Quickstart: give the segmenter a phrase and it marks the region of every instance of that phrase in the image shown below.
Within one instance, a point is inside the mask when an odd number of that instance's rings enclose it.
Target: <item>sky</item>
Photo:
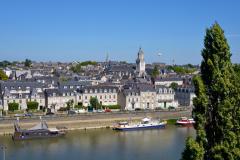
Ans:
[[[211,26],[216,20],[224,30],[230,46],[232,54],[232,61],[235,63],[240,63],[240,1],[238,0],[171,0],[69,0],[0,0],[0,60],[23,60],[27,58],[32,60],[41,61],[83,61],[88,60],[105,61],[107,53],[110,60],[135,62],[139,46],[144,50],[146,63],[159,62],[163,62],[169,64],[185,64],[189,63],[196,64],[200,64],[201,60],[201,52],[206,28]],[[158,57],[158,53],[163,54]]]

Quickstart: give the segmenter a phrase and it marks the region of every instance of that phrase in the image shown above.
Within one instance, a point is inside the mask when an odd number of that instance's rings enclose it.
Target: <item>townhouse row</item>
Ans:
[[[89,106],[91,97],[96,97],[101,105],[106,106],[119,104],[122,110],[148,109],[152,109],[161,108],[166,109],[169,107],[173,107],[175,108],[185,102],[183,99],[188,97],[185,95],[189,92],[184,92],[185,94],[183,94],[176,90],[177,94],[172,88],[166,86],[160,85],[155,86],[150,84],[138,83],[133,83],[121,86],[99,85],[92,86],[87,84],[83,85],[79,82],[71,83],[65,83],[61,85],[56,88],[49,88],[45,85],[41,83],[37,82],[15,81],[2,81],[0,84],[0,109],[8,110],[8,104],[14,102],[19,104],[19,109],[23,110],[27,109],[27,102],[31,101],[35,101],[39,103],[38,109],[49,108],[57,110],[61,108],[67,106],[67,102],[72,101],[74,106],[77,105]],[[176,97],[180,100],[181,104],[180,104]]]

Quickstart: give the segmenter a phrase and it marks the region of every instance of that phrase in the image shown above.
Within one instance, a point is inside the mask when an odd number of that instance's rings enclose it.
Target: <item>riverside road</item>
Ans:
[[[99,113],[83,113],[71,115],[63,114],[59,114],[48,116],[42,116],[42,119],[47,121],[47,122],[50,127],[59,126],[63,126],[68,128],[69,129],[84,129],[93,128],[110,127],[115,123],[119,121],[129,120],[136,121],[142,119],[142,118],[147,116],[156,119],[174,119],[185,116],[187,117],[191,117],[191,111],[189,110],[186,110],[182,111],[143,111],[125,112],[121,112]],[[13,124],[15,120],[16,122],[17,117],[1,117],[0,120],[0,134],[8,134],[13,133]],[[28,128],[33,126],[39,122],[39,116],[35,116],[31,117],[20,117],[20,124],[22,128]]]

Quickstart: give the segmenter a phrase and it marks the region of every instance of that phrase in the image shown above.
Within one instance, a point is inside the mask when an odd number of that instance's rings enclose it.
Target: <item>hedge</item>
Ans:
[[[19,110],[19,104],[14,102],[12,103],[8,103],[8,110],[11,111]]]
[[[27,102],[27,109],[32,110],[37,110],[38,108],[39,103],[34,101],[29,101],[31,102]]]
[[[118,105],[103,105],[102,108],[115,109],[121,109],[121,106],[117,104]]]

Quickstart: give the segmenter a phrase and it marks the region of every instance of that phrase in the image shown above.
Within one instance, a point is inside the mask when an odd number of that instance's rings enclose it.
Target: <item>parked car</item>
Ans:
[[[143,109],[139,108],[135,108],[135,111],[141,111]]]
[[[24,117],[26,115],[24,114],[15,114],[14,117]]]
[[[52,112],[47,112],[46,115],[54,115],[54,113]]]
[[[74,110],[69,110],[68,113],[70,115],[76,114],[76,111]]]
[[[99,110],[96,110],[96,112],[101,113],[105,111],[101,109],[97,109]]]
[[[32,117],[34,115],[31,113],[25,113],[24,116],[27,117]]]
[[[78,109],[80,110],[75,110],[76,113],[84,113],[88,112],[84,109]]]
[[[104,113],[105,112],[111,112],[111,109],[105,109]]]

